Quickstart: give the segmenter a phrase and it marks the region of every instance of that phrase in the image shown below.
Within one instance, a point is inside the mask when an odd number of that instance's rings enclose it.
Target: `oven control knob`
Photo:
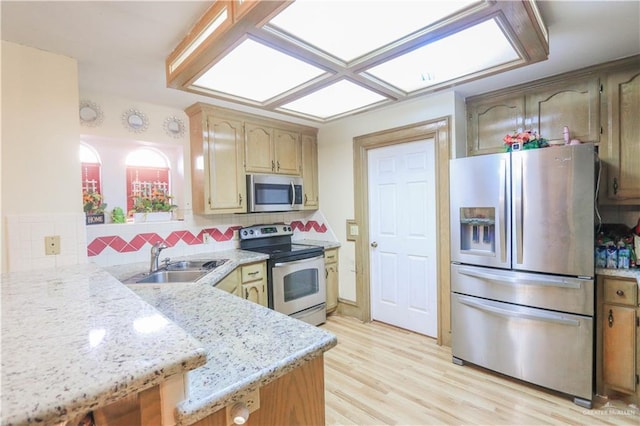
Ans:
[[[290,232],[291,231],[291,227],[289,226],[285,227],[288,228],[286,230]]]
[[[245,230],[243,230],[242,233],[242,235],[246,236],[247,235],[247,231]]]
[[[254,234],[254,230],[250,230],[249,232],[252,236]]]

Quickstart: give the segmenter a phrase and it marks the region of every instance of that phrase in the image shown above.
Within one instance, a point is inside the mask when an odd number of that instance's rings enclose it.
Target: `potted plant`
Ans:
[[[132,209],[129,213],[129,215],[134,217],[134,222],[139,222],[162,221],[171,219],[172,212],[177,206],[170,201],[174,198],[161,188],[153,187],[148,196],[138,196],[134,197],[134,204]]]
[[[97,224],[105,224],[104,214],[107,204],[102,202],[102,195],[99,193],[91,191],[83,191],[83,209],[85,213],[86,217],[86,225]]]

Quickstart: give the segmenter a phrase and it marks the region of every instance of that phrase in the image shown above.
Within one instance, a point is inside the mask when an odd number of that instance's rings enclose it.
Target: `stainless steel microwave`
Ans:
[[[246,176],[247,184],[248,212],[275,212],[300,210],[303,202],[303,196],[302,177],[292,176],[264,174],[251,174]]]

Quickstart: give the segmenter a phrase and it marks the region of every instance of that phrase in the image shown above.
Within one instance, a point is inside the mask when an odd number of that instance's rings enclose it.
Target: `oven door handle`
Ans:
[[[325,258],[324,257],[324,255],[320,255],[322,256],[318,256],[311,258],[309,258],[298,260],[286,262],[279,262],[274,264],[274,267],[279,267],[292,265],[314,261]]]

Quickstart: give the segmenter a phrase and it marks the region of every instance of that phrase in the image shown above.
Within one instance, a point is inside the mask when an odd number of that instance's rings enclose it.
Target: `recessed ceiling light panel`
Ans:
[[[516,60],[520,57],[495,20],[491,19],[419,48],[367,70],[365,74],[369,74],[408,93],[437,84]]]
[[[432,1],[341,1],[297,0],[268,23],[287,32],[295,37],[344,61],[348,62],[408,35],[475,3],[480,3],[476,0]]]
[[[232,51],[218,62],[193,83],[194,86],[252,100],[258,102],[263,102],[322,75],[326,71],[250,39],[246,39]]]
[[[388,99],[385,97],[346,80],[342,80],[290,103],[283,105],[281,108],[319,118],[324,119],[361,108]]]

